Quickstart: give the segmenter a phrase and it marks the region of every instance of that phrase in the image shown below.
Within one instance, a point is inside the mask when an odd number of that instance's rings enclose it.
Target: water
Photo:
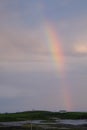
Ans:
[[[66,120],[60,120],[60,123],[65,124],[76,125],[80,125],[87,124],[87,120],[70,120],[64,119]]]
[[[15,122],[17,121],[13,122],[0,122],[0,125],[9,126],[22,126],[22,125],[30,123],[35,124],[47,124],[49,123],[44,122],[41,120],[35,120],[31,121],[30,120],[26,121],[19,121]],[[60,124],[60,123],[63,124],[78,125],[80,125],[87,124],[87,120],[71,120],[63,119],[65,120],[59,119],[54,122],[49,124]]]

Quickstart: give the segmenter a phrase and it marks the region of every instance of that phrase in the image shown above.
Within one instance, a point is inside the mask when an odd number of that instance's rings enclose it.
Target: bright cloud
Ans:
[[[84,42],[79,42],[81,43],[77,43],[73,45],[73,51],[78,54],[87,54],[87,44]]]

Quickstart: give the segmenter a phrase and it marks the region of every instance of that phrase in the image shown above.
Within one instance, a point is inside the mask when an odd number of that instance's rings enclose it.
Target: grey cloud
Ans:
[[[57,99],[57,105],[58,103],[60,104],[61,95],[60,94],[61,88],[59,79],[56,73],[52,72],[46,73],[48,72],[21,72],[23,73],[15,72],[13,70],[12,74],[9,70],[9,72],[6,72],[0,73],[0,78],[1,76],[0,83],[0,105],[2,105],[1,110],[3,107],[7,108],[0,111],[10,111],[23,110],[40,109],[40,108],[44,109],[49,108],[52,104],[56,104],[56,101]],[[55,100],[53,103],[49,100]],[[48,103],[49,101],[49,105],[47,105]],[[53,96],[54,94],[55,96],[55,97]],[[13,105],[14,107],[14,108],[12,107]],[[7,105],[8,103],[8,107]]]
[[[41,61],[46,60],[48,53],[47,48],[44,43],[42,34],[41,25],[40,23],[37,27],[37,24],[35,23],[38,23],[40,19],[39,20],[35,16],[40,12],[41,11],[37,12],[36,13],[35,9],[38,10],[38,4],[36,5],[32,3],[33,5],[31,6],[35,6],[34,11],[33,9],[28,7],[24,9],[24,12],[28,13],[29,13],[29,15],[28,18],[25,14],[25,13],[22,15],[20,11],[20,7],[21,1],[19,0],[14,2],[13,0],[2,0],[4,1],[0,1],[1,10],[0,13],[0,28],[1,26],[0,35],[0,60],[3,61],[37,61]],[[25,7],[26,5],[30,6],[30,4],[25,2]],[[34,13],[34,16],[31,16],[30,12]],[[27,22],[29,23],[27,27]],[[33,23],[33,26],[30,25]],[[35,17],[34,21],[33,18],[34,17]],[[29,21],[32,21],[31,23]]]
[[[8,25],[13,26],[18,26],[16,27],[22,26],[27,27],[27,24],[30,28],[38,25],[39,27],[41,20],[42,22],[41,13],[40,3],[39,3],[35,1],[36,2],[28,1],[22,1],[21,3],[21,0],[14,0],[16,1],[12,0],[3,0],[3,1],[1,0],[0,3],[0,20],[1,18],[0,22],[2,25],[3,26],[7,25],[10,26]]]
[[[2,112],[17,111],[36,109],[55,110],[59,110],[66,107],[63,104],[63,96],[61,92],[62,87],[61,85],[61,81],[60,74],[55,71],[48,72],[34,71],[25,71],[27,72],[11,71],[10,69],[8,70],[1,70],[0,73],[0,104],[1,108],[0,108]],[[69,85],[67,90],[68,90],[71,96],[72,100],[72,109],[76,111],[78,107],[78,110],[85,110],[86,108],[86,103],[85,105],[86,99],[86,87],[87,81],[86,83],[87,76],[86,67],[83,63],[79,64],[79,58],[77,63],[70,64],[70,68],[69,68],[65,71],[66,77],[65,76],[67,84]],[[84,97],[81,97],[81,94],[84,93]],[[84,106],[80,109],[79,106],[79,105]],[[78,98],[75,97],[77,97],[77,93],[79,90]],[[79,100],[80,98],[80,102]]]
[[[46,59],[46,55],[48,55],[47,49],[44,43],[43,42],[41,37],[42,37],[39,30],[27,30],[7,28],[9,29],[5,30],[4,30],[0,32],[0,43],[1,41],[0,48],[0,54],[1,52],[0,58],[2,61],[7,60],[12,60],[14,61],[19,60],[19,61],[23,60],[27,61],[32,60],[44,60]]]
[[[69,85],[70,90],[70,94],[72,98],[72,105],[74,112],[78,107],[79,112],[81,110],[86,111],[87,107],[86,98],[87,93],[86,95],[87,87],[86,88],[87,84],[87,79],[86,81],[87,77],[87,70],[86,72],[87,68],[87,67],[83,65],[83,67],[80,63],[78,66],[73,69],[71,69],[71,70],[67,72]]]

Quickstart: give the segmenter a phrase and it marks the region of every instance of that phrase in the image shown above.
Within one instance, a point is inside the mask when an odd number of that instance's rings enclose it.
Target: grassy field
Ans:
[[[31,120],[54,120],[51,118],[55,118],[54,117],[56,118],[65,119],[87,119],[87,113],[85,112],[68,112],[64,113],[56,112],[42,111],[25,111],[27,112],[12,113],[8,113],[0,114],[0,122],[14,121],[18,121]]]
[[[56,117],[57,118],[64,119],[87,119],[87,113],[85,112],[70,112],[62,113],[58,112],[42,111],[27,111],[23,112],[11,113],[6,113],[0,114],[0,122],[16,121],[20,121],[33,120],[42,120],[46,123],[48,124],[39,123],[41,124],[32,124],[32,130],[61,130],[63,127],[63,130],[64,130],[65,127],[65,130],[87,130],[87,126],[86,124],[82,125],[75,126],[71,125],[58,123],[59,124],[53,124],[51,123],[55,122]],[[26,124],[22,126],[11,126],[5,127],[7,126],[0,125],[0,130],[31,130],[31,123],[27,123],[29,124]]]

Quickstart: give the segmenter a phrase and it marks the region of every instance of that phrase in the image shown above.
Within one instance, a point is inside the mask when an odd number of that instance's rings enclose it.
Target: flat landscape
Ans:
[[[52,130],[50,129],[57,130],[62,130],[60,129],[66,130],[64,129],[70,130],[68,129],[73,130],[87,130],[87,113],[85,112],[58,112],[42,111],[24,111],[26,112],[10,113],[6,113],[0,114],[0,130],[28,130],[26,129],[35,130],[42,130],[47,129]]]

